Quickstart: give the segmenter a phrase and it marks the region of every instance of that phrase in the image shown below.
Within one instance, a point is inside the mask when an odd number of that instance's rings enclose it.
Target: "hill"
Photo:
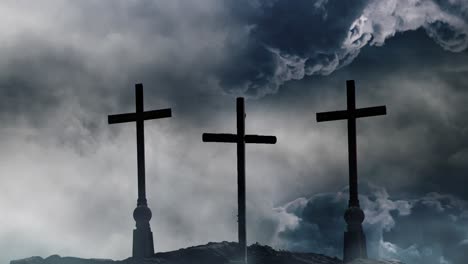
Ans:
[[[206,245],[196,246],[169,252],[157,253],[151,258],[140,261],[130,258],[123,260],[89,259],[83,259],[71,257],[62,257],[54,255],[47,258],[35,257],[19,260],[13,260],[9,264],[138,264],[233,264],[237,243],[231,242],[221,242],[219,243],[209,243]],[[274,250],[272,247],[254,244],[248,247],[248,256],[249,264],[343,264],[340,259],[319,254],[311,253],[302,253]],[[401,264],[400,262],[368,260],[356,260],[351,264]]]

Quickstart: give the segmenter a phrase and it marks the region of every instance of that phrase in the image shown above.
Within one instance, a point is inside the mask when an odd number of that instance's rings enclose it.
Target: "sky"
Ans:
[[[464,184],[468,173],[468,0],[294,0],[83,0],[79,1],[51,0],[38,1],[6,0],[0,3],[0,229],[0,262],[29,257],[57,254],[76,257],[124,259],[130,256],[134,222],[132,215],[137,197],[135,124],[107,125],[107,115],[134,111],[134,84],[144,83],[145,110],[172,108],[172,118],[146,121],[145,128],[147,192],[156,252],[166,251],[217,241],[235,241],[237,237],[236,148],[229,144],[203,143],[201,137],[204,132],[235,132],[235,97],[246,97],[246,133],[276,135],[277,145],[247,145],[247,235],[249,244],[257,242],[279,249],[320,253],[341,257],[345,224],[343,217],[348,197],[347,129],[345,121],[316,123],[315,113],[346,108],[346,80],[356,80],[356,102],[358,107],[386,105],[388,115],[359,119],[357,123],[357,150],[361,205],[366,215],[364,224],[370,257],[377,259],[398,259],[410,264],[466,264],[468,245],[468,193]]]

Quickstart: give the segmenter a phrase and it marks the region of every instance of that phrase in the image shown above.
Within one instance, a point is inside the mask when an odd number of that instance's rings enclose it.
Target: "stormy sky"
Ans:
[[[156,251],[167,251],[214,241],[236,241],[237,223],[235,146],[228,144],[202,143],[202,132],[235,132],[235,97],[246,96],[246,133],[276,135],[277,145],[247,145],[247,204],[248,242],[267,244],[279,249],[322,253],[341,258],[348,175],[346,121],[316,123],[315,112],[344,109],[346,102],[345,80],[356,79],[357,107],[387,105],[387,115],[357,120],[360,199],[367,218],[364,223],[370,258],[398,259],[410,264],[465,264],[468,247],[468,195],[465,184],[468,170],[468,0],[294,0],[165,0],[50,0],[44,1],[6,0],[0,4],[0,230],[0,263],[36,255],[45,257],[54,254],[79,257],[124,259],[131,255],[133,221],[132,212],[136,204],[136,153],[134,124],[107,125],[107,115],[134,111],[134,83],[144,83],[146,110],[172,107],[173,118],[145,122],[147,191]]]

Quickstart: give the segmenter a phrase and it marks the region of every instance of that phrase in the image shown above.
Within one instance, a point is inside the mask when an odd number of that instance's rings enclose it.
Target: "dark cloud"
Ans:
[[[436,21],[431,23],[426,26],[426,31],[430,37],[431,37],[440,45],[446,49],[450,51],[462,51],[466,49],[467,45],[467,32],[459,32],[457,28],[446,22]]]
[[[286,1],[246,1],[235,5],[241,5],[245,8],[252,8],[242,23],[243,27],[235,34],[231,35],[228,43],[234,48],[235,52],[231,53],[226,66],[222,67],[220,72],[221,86],[230,91],[235,91],[256,96],[277,91],[278,86],[285,81],[293,79],[302,79],[305,74],[328,74],[337,68],[348,63],[353,55],[340,50],[342,43],[347,36],[349,27],[358,16],[366,1],[350,1],[338,4],[326,1],[298,1],[292,5]]]
[[[422,197],[409,200],[398,200],[390,197],[384,189],[369,185],[361,193],[360,199],[366,215],[364,227],[366,233],[369,255],[374,258],[397,259],[410,264],[415,263],[464,263],[465,259],[464,252],[466,245],[468,207],[466,202],[450,195],[443,195],[436,193],[430,193]],[[292,250],[305,251],[312,249],[318,252],[330,255],[341,255],[343,234],[345,227],[343,216],[347,200],[347,191],[337,193],[317,194],[309,198],[300,198],[276,209],[281,226],[277,234],[277,246],[286,247]]]
[[[457,52],[465,50],[468,44],[468,28],[466,13],[462,0],[440,3],[432,1],[419,2],[401,1],[370,1],[366,0],[346,1],[297,1],[293,4],[284,0],[242,1],[238,4],[249,11],[239,12],[242,19],[240,28],[231,34],[228,42],[231,52],[226,64],[219,69],[220,85],[228,91],[257,96],[262,96],[269,93],[276,93],[279,86],[290,80],[299,80],[308,75],[328,75],[353,61],[365,46],[382,46],[386,40],[392,37],[397,33],[422,28],[426,30],[427,34],[446,50]]]
[[[405,250],[406,258],[410,258],[411,262],[432,263],[441,263],[443,258],[450,263],[462,263],[466,261],[466,257],[464,253],[467,247],[466,242],[468,231],[466,227],[468,223],[468,208],[465,200],[461,200],[451,195],[443,195],[436,193],[429,193],[424,197],[410,201],[411,207],[411,213],[404,215],[393,215],[395,223],[395,225],[390,231],[383,234],[383,240],[389,242],[388,246],[395,245]]]
[[[346,147],[346,131],[345,122],[316,123],[314,113],[322,111],[344,109],[346,101],[345,94],[345,79],[357,79],[357,106],[362,107],[387,104],[388,112],[386,116],[361,119],[357,121],[358,133],[358,156],[361,178],[371,179],[385,186],[393,193],[412,193],[417,192],[421,195],[430,192],[452,193],[467,200],[466,193],[459,183],[464,181],[465,161],[464,150],[468,145],[466,141],[466,111],[464,105],[467,99],[465,67],[468,53],[448,53],[431,41],[422,30],[399,35],[382,47],[366,47],[352,64],[327,77],[314,76],[289,84],[278,92],[278,96],[267,98],[268,106],[278,108],[289,116],[295,116],[299,120],[296,126],[303,132],[296,136],[302,138],[306,135],[310,137],[315,133],[337,133],[335,141],[325,148],[329,150],[337,147],[336,142],[342,142],[342,147]],[[326,172],[324,176],[328,175],[343,179],[346,171],[334,171]],[[316,145],[309,150],[320,152],[323,157],[328,153]],[[310,168],[306,177],[319,177],[314,169]],[[330,167],[336,168],[338,164],[347,165],[335,161]]]

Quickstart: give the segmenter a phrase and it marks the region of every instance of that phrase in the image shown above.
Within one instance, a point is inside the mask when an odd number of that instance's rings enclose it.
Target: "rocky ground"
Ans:
[[[192,247],[175,251],[160,253],[155,254],[153,258],[138,261],[131,258],[117,261],[100,259],[84,259],[54,255],[47,258],[33,257],[26,259],[10,261],[10,264],[229,264],[235,264],[235,255],[237,243],[229,242],[223,242],[219,243],[210,243],[206,245]],[[248,248],[248,258],[249,264],[343,264],[340,259],[312,253],[297,253],[285,251],[277,251],[268,246],[263,246],[255,243]],[[402,264],[399,262],[369,260],[356,260],[351,264]]]

